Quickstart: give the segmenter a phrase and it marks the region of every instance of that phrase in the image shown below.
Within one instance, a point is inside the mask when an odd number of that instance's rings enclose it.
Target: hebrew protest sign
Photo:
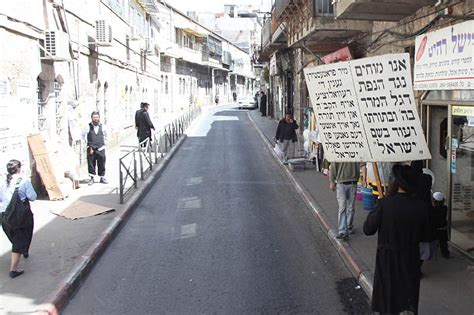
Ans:
[[[391,54],[307,68],[304,71],[312,105],[316,115],[317,125],[320,131],[326,157],[331,162],[357,161],[374,162],[391,162],[431,158],[422,130],[415,106],[410,70],[409,54]]]

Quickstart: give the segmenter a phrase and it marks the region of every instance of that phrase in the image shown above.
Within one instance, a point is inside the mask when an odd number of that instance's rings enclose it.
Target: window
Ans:
[[[38,130],[41,131],[45,129],[45,124],[46,120],[45,111],[46,103],[43,99],[43,95],[45,87],[44,81],[42,80],[38,77],[37,80],[37,91],[38,117]]]
[[[165,76],[165,94],[168,94],[169,92],[169,87],[168,76]]]
[[[108,122],[108,107],[107,109],[108,103],[107,93],[108,89],[108,83],[107,80],[104,84],[103,94],[104,92],[103,100],[103,104],[104,108],[103,109],[103,120],[104,124],[107,124]]]
[[[160,93],[163,94],[164,92],[164,77],[165,76],[161,75],[160,80]]]
[[[127,35],[126,42],[126,55],[127,61],[130,61],[130,52],[131,54],[130,45],[130,40]]]
[[[316,12],[316,16],[333,16],[334,14],[334,10],[332,2],[332,0],[318,0],[314,2],[315,9],[314,12]]]
[[[159,109],[158,107],[159,101],[159,96],[158,89],[154,89],[154,113],[157,114]]]
[[[142,71],[146,71],[146,67],[147,55],[145,50],[141,50],[140,55],[140,63],[141,69]]]

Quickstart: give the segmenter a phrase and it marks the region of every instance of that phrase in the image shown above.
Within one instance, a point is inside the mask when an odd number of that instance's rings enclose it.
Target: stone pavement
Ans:
[[[117,228],[126,219],[134,204],[157,176],[167,160],[172,156],[173,151],[179,147],[179,142],[158,164],[145,182],[139,182],[138,189],[124,205],[119,204],[119,158],[137,144],[135,129],[131,129],[117,145],[107,148],[106,176],[110,184],[105,185],[97,183],[91,186],[84,184],[78,189],[71,192],[65,200],[59,201],[50,201],[45,197],[32,203],[32,209],[35,219],[35,226],[33,240],[30,250],[30,258],[26,260],[21,259],[20,268],[25,269],[25,274],[15,279],[10,279],[8,275],[11,245],[2,231],[0,235],[0,314],[19,313],[33,313],[39,310],[46,310],[50,313],[55,313],[60,310],[62,305],[72,293],[111,239]],[[76,200],[83,201],[114,208],[114,212],[72,221],[55,215],[49,211],[65,209]],[[164,126],[185,113],[184,111],[161,116],[159,120],[153,121],[157,131],[161,130]],[[81,176],[87,179],[87,166],[81,168]]]
[[[328,177],[312,168],[298,169],[292,171],[286,166],[281,165],[283,170],[307,204],[309,209],[322,228],[341,257],[368,295],[371,296],[373,276],[375,261],[377,235],[371,236],[365,236],[362,231],[362,226],[368,212],[362,208],[362,202],[357,201],[354,222],[355,232],[347,242],[336,239],[337,231],[337,204],[335,192],[330,191]],[[474,266],[473,262],[454,250],[450,250],[453,256],[447,260],[439,256],[438,260],[428,262],[423,265],[424,277],[421,282],[419,310],[420,314],[474,314]],[[272,150],[274,142],[271,140],[275,135],[278,122],[268,117],[262,117],[258,110],[249,111],[249,116],[259,131],[258,133],[266,142],[265,149]]]

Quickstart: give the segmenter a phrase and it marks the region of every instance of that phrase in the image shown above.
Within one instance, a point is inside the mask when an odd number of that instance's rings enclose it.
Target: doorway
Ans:
[[[449,149],[449,162],[451,194],[450,202],[451,218],[450,222],[451,228],[451,241],[463,250],[474,256],[474,194],[473,190],[474,174],[474,106],[455,106],[450,106],[450,124],[448,125],[450,138]]]

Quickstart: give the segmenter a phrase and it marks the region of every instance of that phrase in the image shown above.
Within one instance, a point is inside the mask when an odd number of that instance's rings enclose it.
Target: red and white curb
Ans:
[[[99,258],[105,251],[135,209],[135,206],[139,203],[162,173],[178,149],[187,137],[184,134],[165,156],[153,171],[151,175],[143,182],[141,186],[125,205],[122,213],[113,219],[97,239],[81,257],[65,279],[59,284],[57,289],[50,295],[46,302],[40,305],[34,314],[43,315],[58,315],[63,309],[85,280],[88,275]]]

